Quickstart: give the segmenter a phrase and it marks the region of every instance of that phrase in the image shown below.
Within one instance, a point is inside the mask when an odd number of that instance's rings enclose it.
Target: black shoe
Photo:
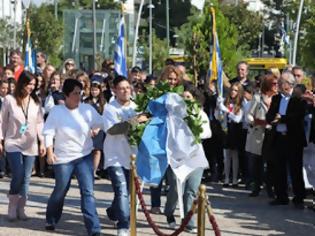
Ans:
[[[293,203],[295,208],[298,209],[304,209],[304,201],[300,199],[298,199],[294,197],[292,200],[292,204]]]
[[[40,178],[44,178],[45,176],[46,175],[42,172],[40,172],[36,175]]]
[[[232,184],[232,188],[238,188],[238,184]]]
[[[223,185],[224,189],[225,188],[229,187],[229,185],[230,184],[226,183],[224,184]]]
[[[174,215],[170,215],[172,216],[167,216],[167,222],[169,226],[171,229],[175,229],[176,227],[176,221]]]
[[[273,191],[272,187],[268,186],[267,185],[266,190],[267,194],[269,198],[274,199],[275,197],[274,191]]]
[[[250,197],[255,197],[259,196],[259,191],[254,191],[250,193],[249,196]]]
[[[118,221],[114,215],[111,207],[110,207],[106,209],[106,212],[109,219],[113,222],[114,222]]]
[[[55,226],[52,224],[46,224],[45,229],[49,231],[54,231],[55,230]]]
[[[4,172],[0,172],[0,178],[2,178],[6,175],[5,174]]]
[[[272,206],[283,205],[288,205],[289,204],[289,200],[287,199],[283,200],[279,199],[276,199],[268,203]]]

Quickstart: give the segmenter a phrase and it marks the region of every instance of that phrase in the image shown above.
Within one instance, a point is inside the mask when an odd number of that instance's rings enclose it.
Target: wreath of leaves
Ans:
[[[155,87],[149,86],[146,87],[146,92],[137,95],[134,101],[137,106],[136,111],[140,113],[148,113],[147,107],[150,101],[156,99],[169,92],[178,93],[176,94],[182,95],[184,91],[184,87],[181,85],[173,88],[169,86],[168,82],[159,82]],[[187,115],[184,119],[189,127],[193,134],[195,139],[195,143],[200,143],[201,141],[200,136],[203,130],[202,127],[203,122],[200,113],[200,107],[199,103],[193,100],[188,100],[184,99],[187,109]],[[139,145],[144,131],[149,121],[139,124],[132,124],[128,134],[128,138],[130,145],[137,146]]]

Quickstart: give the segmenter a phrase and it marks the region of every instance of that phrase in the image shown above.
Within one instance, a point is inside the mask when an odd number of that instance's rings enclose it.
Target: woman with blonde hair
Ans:
[[[83,87],[82,94],[82,100],[83,100],[87,99],[90,95],[90,80],[88,76],[85,72],[81,71],[76,74],[76,80],[77,80],[81,83]]]
[[[171,87],[175,87],[183,83],[183,77],[181,71],[176,67],[172,65],[169,65],[165,67],[161,75],[160,80],[161,81],[168,81],[168,82]]]

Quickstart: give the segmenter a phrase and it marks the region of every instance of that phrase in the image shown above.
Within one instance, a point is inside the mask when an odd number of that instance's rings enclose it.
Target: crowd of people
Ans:
[[[186,179],[183,195],[184,213],[188,212],[197,193],[201,181],[210,184],[214,182],[222,183],[222,187],[245,188],[251,191],[248,197],[257,197],[264,188],[267,192],[271,205],[288,205],[291,189],[293,196],[292,202],[297,209],[304,209],[304,200],[307,194],[306,187],[312,189],[315,185],[315,96],[315,78],[311,78],[311,84],[303,83],[306,79],[302,67],[289,67],[281,72],[275,68],[253,78],[249,79],[249,65],[243,61],[237,65],[237,78],[224,81],[224,92],[217,91],[216,81],[205,81],[198,86],[191,82],[184,66],[175,64],[171,59],[167,60],[164,68],[159,76],[149,75],[138,66],[131,68],[128,78],[115,75],[114,63],[110,60],[105,60],[102,65],[102,69],[89,74],[77,68],[75,61],[71,59],[66,59],[61,68],[56,68],[47,62],[47,56],[42,52],[37,53],[37,68],[34,74],[24,70],[21,54],[17,49],[10,52],[10,63],[2,69],[0,80],[0,107],[1,111],[0,148],[0,177],[9,176],[11,180],[8,195],[8,219],[12,221],[29,219],[25,212],[31,176],[35,174],[41,177],[55,177],[55,186],[47,203],[46,216],[46,230],[54,230],[61,217],[65,198],[73,176],[78,180],[81,197],[81,208],[88,235],[100,235],[101,229],[93,192],[94,180],[104,176],[111,180],[114,196],[111,206],[105,210],[109,219],[116,222],[117,236],[129,235],[130,210],[129,203],[129,155],[136,153],[136,149],[128,143],[127,134],[131,124],[147,122],[150,118],[146,115],[137,113],[134,98],[141,93],[145,93],[148,86],[154,86],[161,81],[166,81],[171,87],[184,86],[183,98],[198,101],[202,110],[200,114],[203,120],[202,146],[209,168],[205,170],[198,169]],[[174,213],[179,196],[176,187],[176,178],[171,168],[168,168],[163,179],[157,187],[151,187],[151,214],[161,214],[161,197],[163,186],[168,190],[164,214],[171,229],[176,227]],[[193,219],[188,224],[186,231],[196,233],[196,225]]]

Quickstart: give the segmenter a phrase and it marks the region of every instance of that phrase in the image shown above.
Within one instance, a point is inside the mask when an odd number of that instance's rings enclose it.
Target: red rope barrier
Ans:
[[[174,232],[170,234],[166,234],[162,232],[154,222],[148,210],[147,209],[141,190],[139,181],[137,177],[135,177],[135,181],[136,193],[137,193],[140,204],[143,210],[147,220],[149,224],[152,228],[155,233],[160,236],[176,236],[183,232],[186,227],[191,219],[194,213],[195,206],[197,205],[197,201],[195,200],[193,203],[192,209],[189,211],[183,220],[179,228],[174,231]]]
[[[210,213],[212,212],[211,207],[209,201],[207,204],[207,210],[208,216],[210,223],[212,226],[213,230],[215,234],[215,236],[221,236],[221,233],[219,227],[213,214]]]

